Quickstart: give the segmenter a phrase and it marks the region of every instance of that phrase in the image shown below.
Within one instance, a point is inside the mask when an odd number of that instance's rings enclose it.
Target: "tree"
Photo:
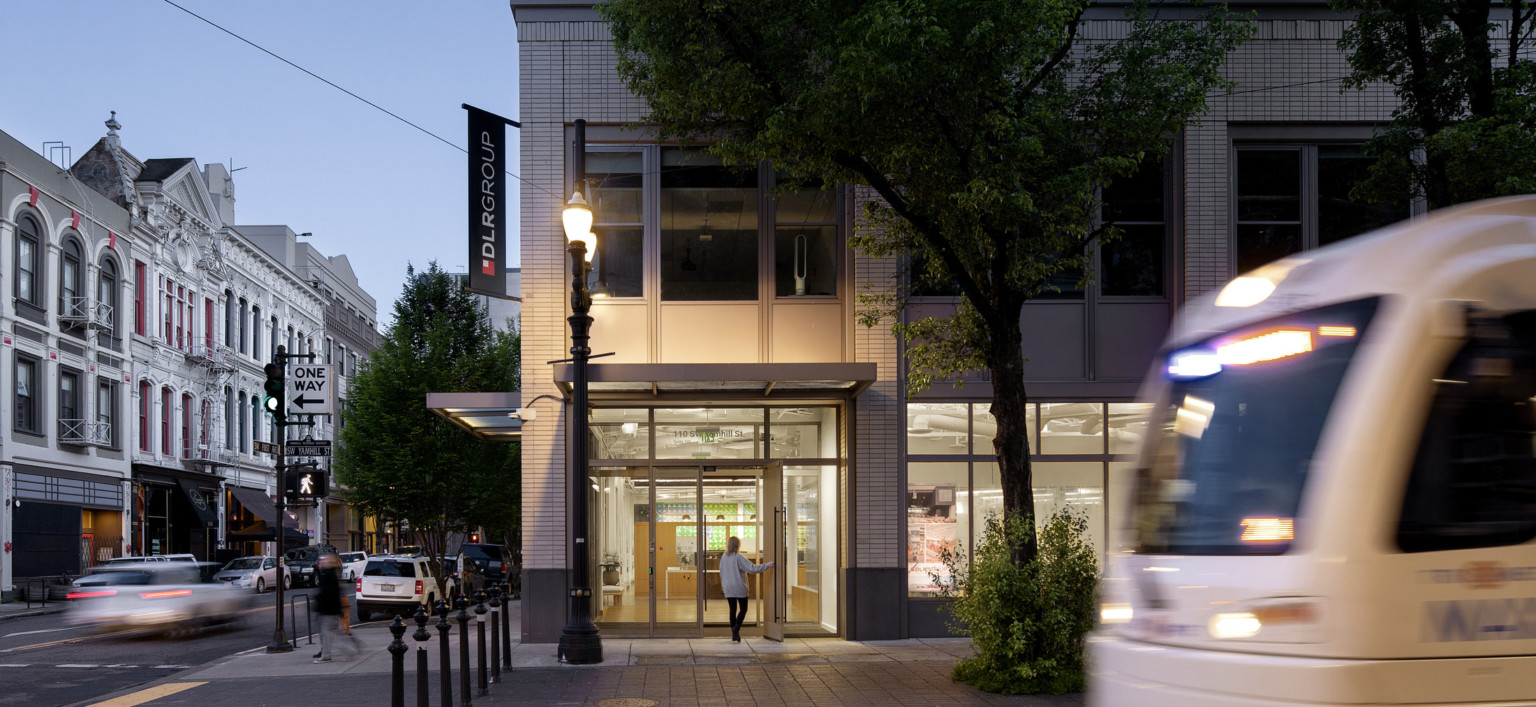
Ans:
[[[407,525],[430,559],[439,581],[438,596],[447,597],[439,558],[447,553],[447,534],[480,527],[503,528],[517,523],[520,481],[518,444],[480,442],[426,408],[426,393],[518,390],[520,366],[518,335],[494,330],[473,296],[434,262],[423,272],[407,267],[407,280],[394,307],[394,322],[369,360],[354,376],[335,462],[339,482],[348,488],[349,502],[370,514]]]
[[[712,141],[710,151],[728,162],[749,165],[764,159],[808,184],[865,184],[881,198],[866,207],[867,226],[855,233],[851,244],[867,257],[911,256],[915,282],[958,285],[961,300],[954,316],[902,322],[900,295],[862,294],[864,324],[886,319],[907,343],[909,393],[966,371],[989,370],[994,388],[995,442],[1006,513],[1032,517],[1031,470],[1026,436],[1022,306],[1051,287],[1053,279],[1087,274],[1094,242],[1115,237],[1116,229],[1098,221],[1099,189],[1134,171],[1144,159],[1162,157],[1181,128],[1204,110],[1207,93],[1226,84],[1217,71],[1225,55],[1247,37],[1247,28],[1219,10],[1190,21],[1155,21],[1141,4],[1127,9],[1127,35],[1114,42],[1091,42],[1080,36],[1087,0],[753,0],[610,0],[597,6],[612,28],[621,78],[650,106],[649,120],[665,138]],[[1033,557],[1036,537],[1030,530],[1018,559]]]
[[[1528,0],[1455,0],[1332,0],[1333,8],[1356,16],[1338,44],[1347,53],[1352,70],[1344,85],[1362,90],[1375,81],[1391,83],[1400,102],[1390,122],[1373,137],[1367,151],[1378,156],[1369,176],[1350,196],[1374,202],[1400,201],[1409,196],[1424,197],[1432,208],[1483,198],[1536,191],[1536,60],[1531,59],[1530,44],[1536,5]]]

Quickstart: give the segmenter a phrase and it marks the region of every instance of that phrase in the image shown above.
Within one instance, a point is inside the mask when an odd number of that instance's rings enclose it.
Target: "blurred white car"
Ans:
[[[362,576],[368,560],[368,554],[357,550],[356,552],[343,552],[339,554],[342,562],[342,580],[351,581]]]
[[[110,568],[76,579],[68,596],[71,602],[66,624],[95,626],[105,629],[123,628],[173,631],[236,620],[245,605],[245,595],[233,587],[200,581],[202,573],[197,562],[148,562]]]
[[[224,585],[254,589],[258,594],[276,586],[278,569],[277,558],[270,556],[251,556],[232,560],[216,573],[214,580]],[[284,589],[291,587],[291,576],[285,567],[281,568]]]

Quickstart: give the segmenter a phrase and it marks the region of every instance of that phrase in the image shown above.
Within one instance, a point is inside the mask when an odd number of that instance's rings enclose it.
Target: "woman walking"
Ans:
[[[719,565],[722,588],[728,604],[733,642],[740,642],[740,630],[747,612],[747,603],[748,591],[746,583],[746,574],[758,574],[773,566],[773,562],[754,564],[739,553],[741,541],[737,536],[731,536],[728,541],[726,553],[721,558]]]

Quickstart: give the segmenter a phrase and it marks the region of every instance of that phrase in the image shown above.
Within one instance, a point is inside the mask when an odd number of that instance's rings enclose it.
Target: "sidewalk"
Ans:
[[[67,607],[67,600],[51,600],[45,605],[35,601],[29,607],[26,601],[15,601],[7,603],[0,603],[0,621],[59,613],[65,611]]]
[[[484,696],[474,695],[478,675],[471,672],[471,695],[478,704],[561,705],[599,705],[601,701],[632,698],[631,707],[649,704],[689,707],[732,707],[736,705],[921,705],[998,704],[1037,707],[1075,707],[1083,704],[1082,695],[1043,697],[990,695],[948,678],[955,660],[971,651],[968,639],[915,639],[873,642],[850,642],[832,638],[788,639],[783,644],[750,637],[737,645],[724,638],[604,640],[604,664],[572,667],[556,661],[556,644],[513,644],[512,670]],[[258,647],[159,681],[161,690],[179,686],[182,691],[149,701],[151,705],[361,704],[388,700],[392,656],[385,650],[393,638],[382,621],[354,629],[361,650],[353,654],[345,637],[336,642],[337,657],[331,663],[313,663],[319,640],[286,654],[268,654]],[[407,621],[405,667],[406,701],[415,703],[417,649],[410,637],[417,627]],[[439,635],[429,622],[432,638],[426,644],[433,704],[439,703]],[[455,621],[451,641],[454,699],[459,700],[459,630]],[[475,624],[469,625],[471,663],[476,661]],[[515,602],[513,633],[518,633]]]

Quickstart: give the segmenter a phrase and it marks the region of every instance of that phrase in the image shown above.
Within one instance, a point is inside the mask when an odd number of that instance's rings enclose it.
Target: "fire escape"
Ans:
[[[233,379],[238,365],[237,353],[224,343],[218,343],[214,331],[207,331],[201,340],[191,344],[184,352],[186,362],[191,370],[191,378],[204,407],[201,417],[202,423],[189,462],[204,466],[206,471],[214,472],[217,467],[235,465],[238,461],[237,451],[226,444],[225,407],[228,400],[224,390]],[[211,291],[222,291],[224,283],[229,282],[229,267],[222,255],[223,240],[229,235],[222,230],[202,238],[199,244],[200,255],[197,266],[206,272],[208,280],[219,285]]]
[[[69,297],[64,299],[59,317],[60,326],[83,329],[89,337],[114,336],[112,305],[94,301],[87,297]],[[58,421],[59,442],[67,444],[108,448],[113,446],[111,411],[99,411],[96,420],[85,417],[61,417]],[[80,404],[80,396],[84,396],[88,389],[74,391],[76,409],[83,412],[84,406]]]

